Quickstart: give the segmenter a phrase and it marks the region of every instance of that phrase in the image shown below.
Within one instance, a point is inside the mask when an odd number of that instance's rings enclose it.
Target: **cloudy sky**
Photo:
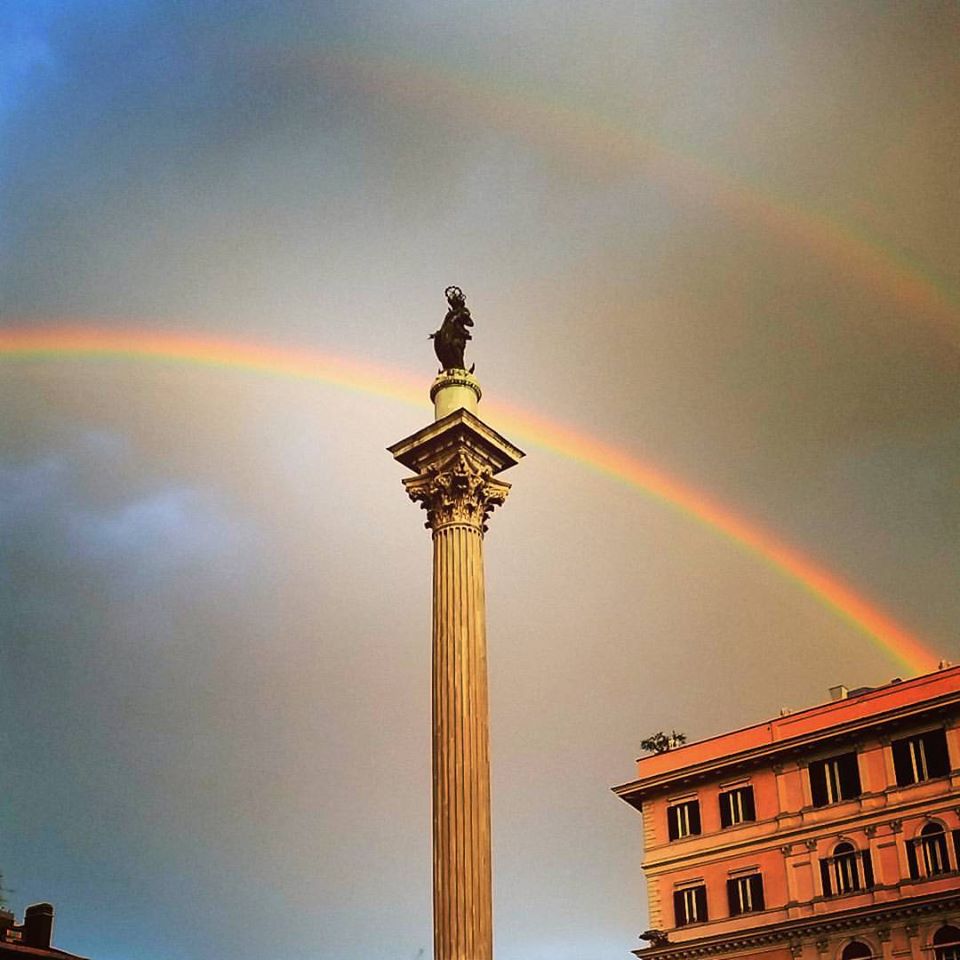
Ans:
[[[5,0],[0,7],[0,327],[148,331],[310,349],[423,381],[419,407],[385,397],[370,379],[363,390],[179,363],[61,358],[18,362],[0,350],[0,662],[3,690],[0,862],[12,907],[53,900],[60,947],[100,960],[303,958],[409,960],[431,953],[429,801],[429,538],[385,448],[429,421],[428,387],[436,368],[426,336],[441,322],[446,284],[462,285],[477,324],[470,353],[488,398],[570,427],[662,471],[799,550],[945,657],[958,657],[960,275],[960,13],[954,2],[548,2],[544,0]],[[531,437],[512,436],[528,453],[487,537],[496,937],[500,960],[612,960],[626,956],[646,926],[638,816],[607,789],[631,778],[641,738],[662,728],[701,737],[825,699],[830,684],[879,684],[910,669],[809,591],[707,524]]]

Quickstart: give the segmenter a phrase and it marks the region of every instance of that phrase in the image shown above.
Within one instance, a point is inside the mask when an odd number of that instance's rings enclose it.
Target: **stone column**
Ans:
[[[505,501],[510,486],[493,475],[516,463],[524,454],[493,431],[460,402],[475,408],[480,389],[467,371],[444,371],[431,392],[437,416],[435,423],[389,449],[398,460],[418,474],[403,481],[408,495],[425,509],[433,539],[433,884],[435,960],[492,960],[492,937],[490,795],[487,676],[483,555],[483,537],[490,512]]]

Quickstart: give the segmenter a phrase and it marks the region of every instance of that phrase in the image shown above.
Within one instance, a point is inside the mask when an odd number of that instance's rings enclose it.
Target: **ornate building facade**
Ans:
[[[633,952],[646,960],[681,960],[710,956],[772,960],[900,960],[960,960],[960,667],[948,667],[931,674],[874,688],[833,688],[828,703],[638,760],[637,778],[613,790],[642,813],[651,930],[642,936],[650,945]]]

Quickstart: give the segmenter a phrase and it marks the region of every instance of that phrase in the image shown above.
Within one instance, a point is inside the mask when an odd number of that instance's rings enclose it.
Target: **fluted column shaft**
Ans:
[[[433,641],[433,849],[435,960],[492,960],[491,848],[488,707],[482,531],[478,525],[452,522],[434,529]]]
[[[396,459],[416,472],[403,481],[407,494],[425,510],[433,539],[433,620],[432,643],[433,766],[433,887],[435,960],[492,960],[491,843],[488,707],[483,552],[483,538],[491,512],[505,502],[511,486],[496,475],[517,463],[524,453],[494,431],[464,406],[442,412],[462,397],[457,391],[474,382],[467,371],[444,371],[430,392],[437,408],[437,421],[389,448]]]

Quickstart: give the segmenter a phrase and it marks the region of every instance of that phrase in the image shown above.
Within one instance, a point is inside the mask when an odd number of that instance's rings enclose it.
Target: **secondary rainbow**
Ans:
[[[499,428],[642,491],[707,526],[778,570],[874,641],[885,652],[907,669],[920,674],[936,668],[939,658],[934,651],[878,607],[808,557],[710,497],[622,449],[589,436],[570,427],[517,408],[485,401],[486,414]],[[381,396],[422,407],[426,404],[422,380],[391,368],[304,348],[286,348],[256,342],[156,331],[136,331],[81,327],[23,327],[0,330],[0,359],[7,361],[66,361],[83,359],[190,364],[322,383]]]
[[[558,160],[612,178],[631,174],[661,184],[682,202],[707,204],[733,219],[810,255],[849,278],[854,278],[878,302],[888,301],[937,326],[939,335],[956,346],[960,315],[957,291],[929,270],[854,225],[780,195],[762,183],[733,175],[721,166],[658,139],[619,118],[557,100],[530,87],[510,89],[501,78],[471,74],[464,70],[373,54],[362,47],[327,47],[314,52],[280,49],[270,52],[270,62],[276,69],[302,69],[333,85],[342,85],[378,101],[385,100],[404,109],[432,115],[447,123],[485,125],[529,144]]]

